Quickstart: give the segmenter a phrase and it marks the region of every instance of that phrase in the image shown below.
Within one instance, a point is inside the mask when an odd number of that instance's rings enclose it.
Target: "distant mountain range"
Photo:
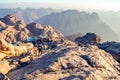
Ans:
[[[116,11],[96,11],[99,15],[102,21],[103,21],[110,26],[113,30],[119,34],[120,32],[119,28],[120,30],[120,11],[114,12]]]
[[[90,14],[91,13],[84,12],[80,12],[76,10],[66,10],[68,11],[64,11],[56,13],[52,13],[49,15],[47,15],[35,21],[36,22],[38,22],[42,24],[43,25],[50,25],[54,26],[54,27],[62,32],[63,32],[64,35],[70,35],[78,33],[80,33],[84,34],[88,32],[93,32],[99,34],[102,38],[103,41],[114,40],[118,40],[118,37],[117,36],[108,25],[103,22],[102,22],[97,13],[94,12]],[[110,37],[113,36],[114,36],[114,38]]]
[[[48,15],[56,10],[52,9],[53,8],[43,8],[37,9],[29,8],[23,9],[19,8],[7,9],[2,9],[1,7],[0,12],[0,16],[2,17],[7,15],[8,14],[12,14],[16,15],[19,19],[25,21],[26,23],[30,23],[37,19],[38,19],[46,15]]]
[[[102,41],[109,41],[111,40],[118,41],[118,37],[116,33],[105,23],[101,20],[98,14],[94,12],[92,13],[88,13],[84,11],[80,12],[81,11],[73,10],[59,11],[59,10],[56,12],[57,11],[51,8],[44,8],[36,9],[28,8],[26,9],[16,8],[14,9],[0,9],[0,15],[1,17],[6,15],[7,14],[12,14],[16,15],[19,19],[25,21],[27,23],[35,22],[39,22],[40,24],[44,26],[49,25],[50,25],[59,30],[66,36],[74,35],[75,34],[79,33],[84,34],[88,32],[94,32],[101,36],[102,37]],[[110,36],[114,36],[114,38],[112,37]]]

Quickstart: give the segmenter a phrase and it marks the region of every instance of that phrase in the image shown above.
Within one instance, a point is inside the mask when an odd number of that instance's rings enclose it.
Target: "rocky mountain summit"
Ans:
[[[86,34],[89,36],[84,36],[85,39],[79,38],[81,42],[89,43],[89,46],[78,46],[78,44],[72,41],[70,41],[64,38],[63,34],[52,27],[50,26],[43,26],[37,23],[33,23],[27,24],[22,21],[15,19],[9,19],[12,17],[8,17],[8,21],[4,21],[4,18],[0,19],[1,21],[0,25],[6,24],[4,25],[6,26],[0,26],[0,54],[0,79],[3,80],[54,80],[119,80],[120,78],[120,65],[112,56],[112,55],[99,48],[96,44],[100,42],[100,38],[95,34],[91,33]],[[41,53],[42,54],[38,53],[39,48],[32,42],[27,42],[27,40],[30,36],[39,38],[39,36],[41,41],[41,37],[47,37],[48,41],[44,42],[44,45],[47,45],[48,48],[44,48]],[[56,45],[54,47],[50,47],[51,43]],[[12,44],[15,42],[20,42],[16,44]],[[7,15],[10,16],[12,15]],[[94,45],[92,44],[95,43]]]

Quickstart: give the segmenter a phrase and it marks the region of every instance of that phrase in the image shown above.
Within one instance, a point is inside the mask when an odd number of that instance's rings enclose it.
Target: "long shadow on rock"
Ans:
[[[83,77],[81,76],[77,76],[71,75],[71,76],[60,79],[58,80],[83,80]]]

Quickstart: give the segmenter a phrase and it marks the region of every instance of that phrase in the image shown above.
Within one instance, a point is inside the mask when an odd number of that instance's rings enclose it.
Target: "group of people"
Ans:
[[[43,40],[44,39],[38,39],[36,40],[35,41],[34,46],[38,48],[39,53],[42,54],[44,49],[45,51],[47,48],[47,46]]]
[[[31,37],[33,38],[29,38],[29,42],[32,42],[33,43],[35,47],[37,47],[39,55],[40,54],[44,53],[42,52],[48,49],[54,48],[57,47],[57,44],[65,42],[64,41],[62,38],[59,42],[57,41],[53,41],[52,39],[39,37]]]

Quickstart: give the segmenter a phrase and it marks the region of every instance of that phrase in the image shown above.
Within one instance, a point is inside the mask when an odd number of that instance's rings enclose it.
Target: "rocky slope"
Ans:
[[[39,58],[30,62],[28,65],[19,69],[14,70],[9,72],[7,75],[11,80],[17,79],[18,80],[72,80],[76,79],[85,80],[109,80],[113,79],[115,80],[119,80],[120,74],[119,70],[119,65],[113,58],[110,54],[105,52],[106,51],[101,50],[95,46],[91,46],[87,48],[85,47],[79,47],[74,43],[66,40],[65,43],[64,43],[53,49],[46,51],[45,52],[42,56],[38,56]],[[15,75],[17,76],[14,76]]]
[[[44,25],[48,25],[48,24],[54,27],[60,31],[66,36],[78,33],[80,33],[84,34],[88,32],[93,32],[101,36],[103,42],[104,41],[114,40],[118,41],[118,38],[116,34],[110,27],[103,22],[102,22],[97,13],[94,13],[80,12],[76,10],[68,10],[64,11],[56,13],[52,13],[49,15],[47,15],[35,21],[42,23],[40,24]],[[115,36],[114,39],[112,38],[111,37],[111,36]]]

